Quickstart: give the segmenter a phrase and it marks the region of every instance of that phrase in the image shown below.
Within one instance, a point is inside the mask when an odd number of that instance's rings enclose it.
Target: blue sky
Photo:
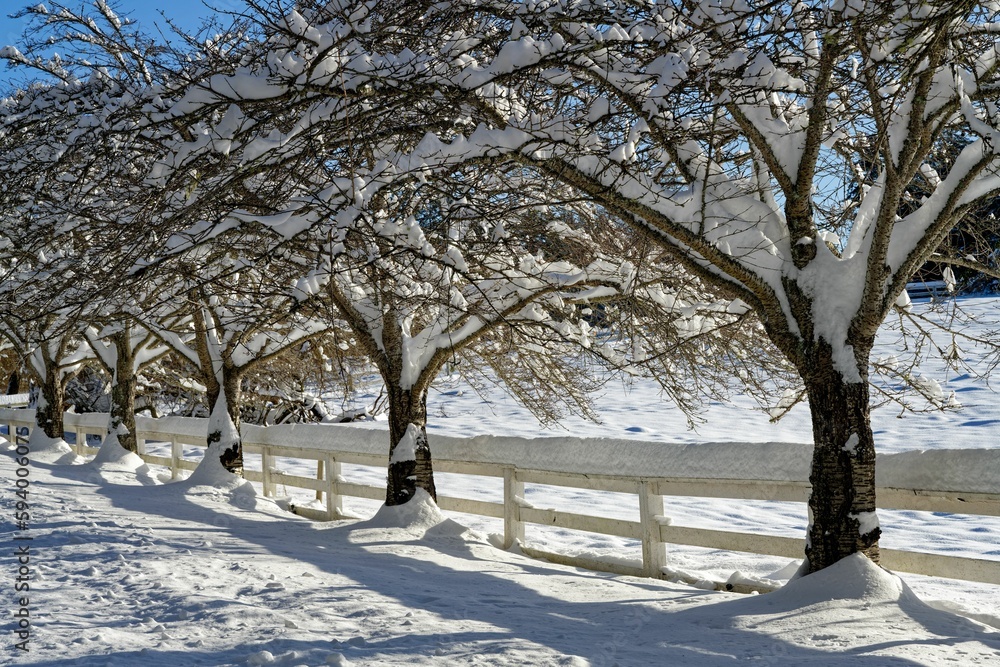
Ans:
[[[167,3],[163,0],[111,0],[110,4],[122,15],[127,15],[137,20],[148,32],[156,34],[154,23],[165,25],[160,12],[179,23],[183,27],[192,29],[198,26],[201,19],[214,13],[212,8],[223,10],[239,10],[244,6],[240,0],[208,0],[207,5],[201,0],[171,0]],[[40,0],[0,0],[0,47],[11,44],[18,45],[25,26],[24,20],[11,20],[8,16],[25,6],[37,4]],[[0,64],[0,94],[9,91],[13,82],[23,77],[11,70],[4,64]],[[71,7],[78,7],[85,3],[92,6],[92,0],[62,0],[62,4]]]

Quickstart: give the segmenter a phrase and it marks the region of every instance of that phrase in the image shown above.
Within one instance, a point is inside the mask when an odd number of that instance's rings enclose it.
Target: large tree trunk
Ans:
[[[388,388],[389,402],[390,459],[388,468],[386,505],[400,505],[409,501],[415,494],[418,488],[424,489],[436,502],[436,491],[434,482],[431,455],[426,432],[426,391],[401,390],[397,385],[390,384]]]
[[[195,331],[195,350],[199,360],[198,366],[200,371],[201,378],[206,388],[206,400],[209,413],[213,413],[223,389],[218,380],[215,370],[216,361],[212,355],[208,341],[209,335],[204,314],[200,308],[194,308],[192,314],[192,319]],[[193,291],[192,295],[194,299],[198,299],[197,293]]]
[[[244,463],[240,424],[241,386],[242,374],[230,369],[224,369],[224,376],[210,418],[207,442],[209,447],[206,457],[217,454],[219,462],[224,469],[238,476],[243,477]]]
[[[810,520],[806,550],[809,572],[815,572],[857,552],[862,552],[875,562],[879,560],[878,540],[881,533],[876,516],[875,479],[875,452],[873,435],[871,430],[867,365],[867,347],[855,346],[855,356],[864,362],[858,363],[861,382],[847,380],[834,365],[830,346],[819,342],[807,368],[801,370],[805,383],[812,417],[814,448],[810,480],[813,489],[809,500]]]
[[[64,386],[59,377],[59,372],[49,368],[45,378],[41,379],[35,406],[36,412],[35,421],[37,427],[42,429],[49,438],[61,440],[64,436]]]
[[[123,331],[113,335],[112,339],[116,352],[116,364],[112,371],[111,400],[108,430],[108,434],[115,434],[121,447],[133,453],[138,453],[136,434],[135,413],[136,376],[134,370],[134,357],[131,345],[130,329],[126,327]]]

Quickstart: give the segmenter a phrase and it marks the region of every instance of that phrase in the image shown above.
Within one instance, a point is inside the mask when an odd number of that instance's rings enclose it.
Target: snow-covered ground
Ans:
[[[148,472],[98,472],[91,467],[41,464],[32,468],[31,634],[29,653],[16,653],[10,632],[3,656],[4,664],[85,665],[570,665],[804,665],[1000,665],[1000,633],[975,621],[925,605],[901,580],[855,559],[769,595],[749,596],[710,592],[667,582],[599,574],[539,562],[494,548],[488,540],[450,520],[441,521],[430,506],[408,508],[410,518],[384,512],[369,521],[320,524],[289,515],[252,493],[191,490],[187,484],[155,485]],[[3,566],[10,589],[15,568],[9,531]],[[11,458],[0,456],[6,479],[12,480]],[[5,519],[11,515],[10,483],[3,502]]]
[[[495,548],[499,523],[461,514],[443,520],[430,506],[408,507],[409,517],[383,511],[368,521],[318,524],[290,515],[248,487],[232,492],[161,483],[157,470],[113,463],[102,466],[34,463],[30,472],[30,529],[14,529],[16,463],[12,455],[0,457],[5,489],[0,490],[6,545],[1,562],[11,614],[20,610],[15,592],[17,536],[30,536],[30,652],[18,652],[12,623],[0,664],[91,665],[396,665],[727,665],[740,662],[763,665],[1000,665],[1000,587],[908,575],[901,580],[855,559],[761,597],[716,593],[668,582],[607,575],[548,564]],[[624,437],[667,442],[809,442],[807,411],[798,408],[776,425],[742,401],[710,406],[697,433],[688,431],[680,414],[660,401],[652,384],[638,381],[629,388],[611,384],[598,402],[602,424],[571,419],[551,434]],[[969,374],[928,370],[966,406],[961,412],[897,416],[892,407],[875,412],[874,424],[879,451],[996,446],[1000,432],[1000,401],[984,382]],[[910,512],[880,512],[886,546],[1000,559],[1000,519]],[[431,396],[431,436],[476,434],[545,435],[527,412],[497,394],[488,404],[459,382],[443,382]],[[804,533],[803,505],[668,497],[667,512],[677,524],[798,536]],[[671,568],[722,580],[735,572],[787,580],[796,564],[784,559],[670,546]],[[630,541],[569,531],[528,529],[527,542],[555,551],[637,560],[639,547]],[[634,518],[638,511],[631,497],[533,486],[525,493],[532,504]],[[440,494],[499,499],[500,487],[480,488],[481,479],[439,475]],[[350,465],[344,472],[350,480],[382,481],[385,472]],[[996,300],[967,300],[966,308],[985,317],[997,308]],[[378,504],[348,498],[347,510],[371,518]],[[306,473],[304,464],[285,459],[281,467]],[[978,351],[970,346],[964,353],[974,362]]]

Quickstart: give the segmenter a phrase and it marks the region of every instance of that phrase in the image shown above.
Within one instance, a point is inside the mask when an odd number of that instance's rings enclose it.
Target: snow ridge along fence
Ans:
[[[803,539],[675,526],[665,517],[664,496],[704,497],[772,501],[807,502],[811,445],[795,443],[712,443],[681,445],[612,439],[558,437],[534,439],[490,436],[460,438],[432,435],[435,471],[503,478],[503,503],[438,495],[438,505],[445,510],[503,519],[505,548],[518,543],[525,554],[559,563],[625,575],[678,578],[668,567],[667,545],[676,544],[795,558],[803,557]],[[246,425],[242,428],[245,453],[260,455],[261,469],[245,468],[246,479],[262,484],[264,496],[275,497],[278,485],[315,491],[317,499],[325,499],[325,510],[297,507],[296,513],[318,520],[344,519],[343,496],[384,500],[385,486],[349,482],[342,474],[342,463],[386,467],[388,445],[386,431],[335,424],[298,424],[263,427]],[[1000,515],[1000,449],[917,451],[878,456],[878,508],[992,516]],[[525,525],[530,523],[635,539],[642,543],[642,566],[544,552],[524,545]],[[196,467],[198,462],[182,458],[183,445],[204,447],[208,420],[174,417],[156,419],[137,417],[140,456],[148,463],[170,467],[172,477]],[[525,483],[632,494],[639,496],[639,521],[634,521],[533,507],[523,499]],[[1000,584],[1000,561],[886,549],[881,549],[882,565],[893,570],[996,584]],[[104,437],[107,414],[66,414],[66,430],[75,433],[79,455],[95,454],[97,449],[85,445],[88,433]],[[0,408],[0,424],[6,424],[10,434],[20,427],[34,428],[34,410]],[[316,477],[292,475],[274,469],[275,457],[316,461]],[[146,454],[146,441],[170,443],[170,457]],[[755,583],[735,582],[718,585],[729,590],[760,590]]]
[[[0,394],[0,406],[5,407],[10,407],[14,408],[27,406],[29,403],[30,395],[26,393],[20,394]]]

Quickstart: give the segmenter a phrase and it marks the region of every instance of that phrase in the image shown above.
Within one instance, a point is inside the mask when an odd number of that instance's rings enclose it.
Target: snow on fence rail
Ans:
[[[803,556],[803,539],[675,526],[664,516],[664,495],[774,501],[806,502],[809,493],[808,474],[812,446],[794,443],[711,443],[680,445],[612,439],[558,437],[533,439],[491,436],[464,438],[433,436],[436,471],[503,478],[503,503],[438,495],[441,509],[503,519],[505,547],[519,542],[526,554],[560,563],[626,575],[663,577],[667,569],[666,545],[675,544],[795,558]],[[245,469],[247,480],[261,483],[265,496],[275,496],[277,485],[312,490],[326,497],[326,510],[296,508],[298,514],[325,521],[343,517],[343,496],[384,500],[385,487],[348,482],[342,475],[342,463],[385,467],[387,443],[385,431],[346,425],[295,424],[264,427],[244,425],[244,451],[261,456],[261,470]],[[993,516],[1000,516],[1000,449],[914,451],[877,457],[878,504],[879,508]],[[550,553],[524,546],[524,526],[529,523],[636,539],[642,543],[642,567]],[[532,507],[523,500],[525,483],[634,494],[639,497],[640,519],[634,521]],[[137,417],[140,456],[148,463],[169,466],[175,479],[181,470],[193,470],[198,463],[182,458],[182,445],[205,446],[206,420],[175,417],[156,419]],[[1000,585],[1000,561],[887,549],[881,549],[882,562],[888,569]],[[105,434],[107,414],[66,414],[66,430],[76,433],[76,443],[85,443],[87,434]],[[318,461],[316,478],[293,475],[274,470],[273,461],[278,457]],[[0,424],[8,424],[8,434],[18,427],[34,427],[34,410],[0,408]],[[145,454],[145,441],[170,442],[171,457]],[[753,585],[724,585],[728,590],[760,589]],[[78,454],[94,454],[97,449],[77,444]]]
[[[0,394],[0,406],[7,407],[23,407],[29,405],[30,396],[27,392],[20,394]]]

